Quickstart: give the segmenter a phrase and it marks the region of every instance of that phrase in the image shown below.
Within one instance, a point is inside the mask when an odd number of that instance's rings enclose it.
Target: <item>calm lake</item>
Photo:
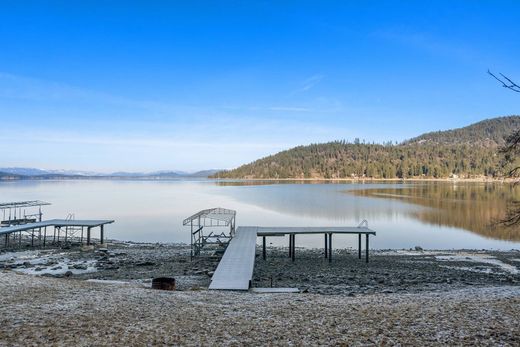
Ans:
[[[378,249],[422,247],[432,249],[520,249],[520,229],[499,227],[495,222],[504,216],[504,212],[513,200],[520,199],[520,191],[508,184],[460,183],[355,183],[227,182],[207,180],[135,181],[104,180],[67,180],[63,181],[17,181],[0,183],[0,202],[42,199],[53,204],[44,208],[44,219],[63,218],[74,212],[76,219],[116,219],[115,223],[106,227],[108,237],[121,240],[156,242],[190,242],[189,229],[181,225],[183,219],[202,209],[214,207],[223,207],[237,210],[237,225],[288,226],[344,225],[355,226],[365,219],[378,235],[371,240],[371,247]],[[299,236],[297,246],[322,247],[322,235]],[[357,238],[353,236],[335,236],[334,246],[339,248],[356,247]],[[273,245],[287,244],[287,240],[282,238],[270,238]]]

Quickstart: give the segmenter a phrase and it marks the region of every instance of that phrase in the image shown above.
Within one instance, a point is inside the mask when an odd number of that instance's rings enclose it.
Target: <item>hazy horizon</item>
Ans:
[[[295,146],[336,140],[361,138],[369,142],[400,141],[428,132],[462,127],[488,118],[519,114],[518,95],[505,90],[486,73],[488,69],[520,80],[520,69],[517,64],[519,27],[503,23],[516,23],[520,3],[513,1],[482,2],[466,1],[413,2],[389,1],[343,3],[279,2],[191,2],[187,3],[99,2],[73,3],[52,1],[44,4],[37,2],[3,2],[0,6],[0,143],[1,167],[24,167],[105,172],[144,172],[164,170],[196,171],[210,169],[228,169]]]

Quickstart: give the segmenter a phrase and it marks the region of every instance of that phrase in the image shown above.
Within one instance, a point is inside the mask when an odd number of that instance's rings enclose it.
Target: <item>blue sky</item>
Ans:
[[[194,170],[212,168],[230,168],[266,155],[301,144],[359,138],[377,142],[402,140],[428,131],[460,127],[486,118],[520,113],[520,96],[502,88],[486,74],[488,68],[520,80],[520,1],[229,1],[209,2],[136,1],[112,2],[80,1],[1,1],[0,6],[0,167],[13,166],[109,171]]]

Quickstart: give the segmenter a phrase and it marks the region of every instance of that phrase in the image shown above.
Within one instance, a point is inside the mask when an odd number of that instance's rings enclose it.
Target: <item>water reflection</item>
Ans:
[[[43,200],[54,204],[44,209],[44,218],[63,218],[72,211],[78,219],[100,218],[117,220],[107,228],[108,237],[116,239],[155,242],[190,242],[190,232],[181,225],[183,219],[201,209],[219,206],[238,210],[236,225],[292,226],[341,225],[355,225],[365,218],[378,233],[371,244],[376,248],[407,248],[419,245],[429,248],[494,248],[509,249],[520,245],[518,232],[501,230],[497,231],[487,226],[493,218],[498,218],[514,195],[509,186],[472,184],[455,186],[435,184],[369,183],[306,182],[272,181],[227,182],[207,180],[184,180],[158,181],[77,180],[71,181],[34,181],[0,182],[0,201]],[[298,238],[298,246],[322,247],[322,237],[309,237]],[[356,246],[356,238],[338,237],[337,247]],[[272,243],[287,245],[287,240],[273,238]],[[500,240],[517,240],[508,243]]]
[[[520,198],[520,189],[510,184],[502,184],[496,183],[492,184],[462,183],[427,183],[396,187],[384,187],[349,191],[359,197],[368,197],[395,200],[429,208],[407,211],[408,215],[421,221],[432,225],[457,227],[474,232],[489,238],[520,241],[520,227],[506,227],[497,222],[505,217],[506,212],[513,202]]]

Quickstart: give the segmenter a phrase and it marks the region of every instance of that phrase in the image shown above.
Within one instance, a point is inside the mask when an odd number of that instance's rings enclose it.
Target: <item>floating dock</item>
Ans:
[[[262,254],[264,259],[266,259],[266,237],[289,235],[289,256],[294,262],[295,258],[295,245],[296,235],[301,234],[324,234],[325,256],[330,262],[332,258],[332,234],[358,234],[358,256],[361,260],[362,254],[361,248],[362,244],[362,235],[365,235],[366,249],[366,262],[368,262],[369,236],[376,235],[376,232],[368,228],[367,223],[363,222],[357,227],[270,227],[248,226],[238,227],[214,273],[212,279],[209,289],[220,290],[247,290],[251,287],[251,282],[254,266],[256,247],[256,241],[257,237],[262,237]]]

